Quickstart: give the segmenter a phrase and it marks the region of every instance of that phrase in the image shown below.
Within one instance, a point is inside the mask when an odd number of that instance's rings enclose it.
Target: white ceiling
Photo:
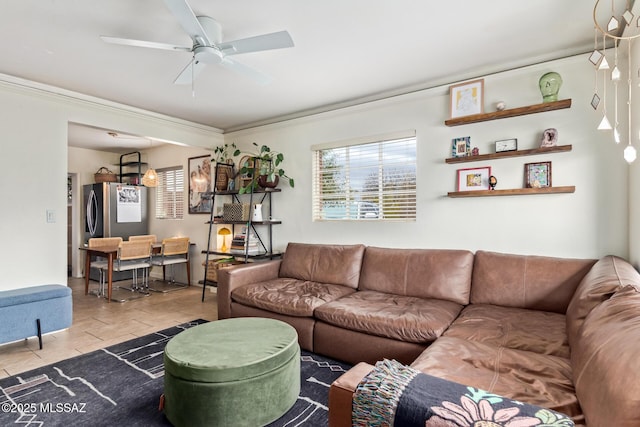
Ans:
[[[107,44],[98,37],[104,35],[189,46],[191,41],[162,0],[12,0],[3,2],[0,23],[0,73],[27,79],[211,126],[228,131],[330,108],[486,75],[494,72],[593,50],[593,0],[538,0],[534,1],[486,0],[435,1],[431,0],[233,0],[188,0],[196,15],[209,15],[223,26],[223,40],[233,40],[287,29],[296,47],[234,56],[237,61],[268,74],[273,81],[264,87],[219,65],[209,65],[195,81],[195,99],[191,87],[174,85],[173,80],[192,58],[190,53]]]

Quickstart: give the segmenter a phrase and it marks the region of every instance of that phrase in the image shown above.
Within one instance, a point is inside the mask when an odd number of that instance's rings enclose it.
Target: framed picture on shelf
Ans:
[[[211,155],[205,155],[203,156],[188,158],[189,184],[189,208],[188,212],[191,214],[206,214],[211,212],[212,193]]]
[[[517,151],[517,139],[514,138],[512,139],[499,140],[495,142],[495,153],[513,151]]]
[[[484,111],[484,79],[475,80],[450,86],[450,117],[454,118],[483,113]]]
[[[537,163],[529,163],[525,164],[524,179],[526,188],[535,188],[552,187],[552,162],[539,162]]]
[[[457,191],[472,191],[489,190],[490,186],[489,179],[491,175],[491,167],[480,167],[476,168],[457,169]]]
[[[471,155],[471,146],[470,137],[469,136],[465,137],[455,138],[452,141],[452,151],[451,153],[452,157],[465,157]]]

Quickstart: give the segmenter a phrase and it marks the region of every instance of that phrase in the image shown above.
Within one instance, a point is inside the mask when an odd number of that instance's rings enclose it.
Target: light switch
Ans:
[[[48,209],[46,211],[46,219],[47,223],[54,223],[56,222],[56,218],[55,211],[56,210]]]

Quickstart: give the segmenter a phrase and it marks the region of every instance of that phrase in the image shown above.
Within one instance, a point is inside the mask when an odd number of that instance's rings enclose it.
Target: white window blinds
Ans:
[[[156,188],[156,212],[155,217],[158,219],[183,219],[184,209],[184,174],[182,166],[178,166],[160,169],[157,169],[158,177],[158,185]]]
[[[360,220],[413,221],[416,217],[416,144],[415,131],[409,136],[403,135],[380,137],[378,141],[354,142],[339,144],[330,144],[314,147],[313,176],[313,220]]]

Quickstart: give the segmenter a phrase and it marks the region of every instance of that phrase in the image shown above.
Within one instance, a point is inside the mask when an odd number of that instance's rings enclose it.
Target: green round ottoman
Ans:
[[[249,427],[265,425],[279,418],[293,406],[300,391],[300,350],[295,329],[284,322],[266,318],[234,318],[211,322],[193,327],[178,334],[167,343],[164,352],[164,414],[174,426],[238,426]]]

